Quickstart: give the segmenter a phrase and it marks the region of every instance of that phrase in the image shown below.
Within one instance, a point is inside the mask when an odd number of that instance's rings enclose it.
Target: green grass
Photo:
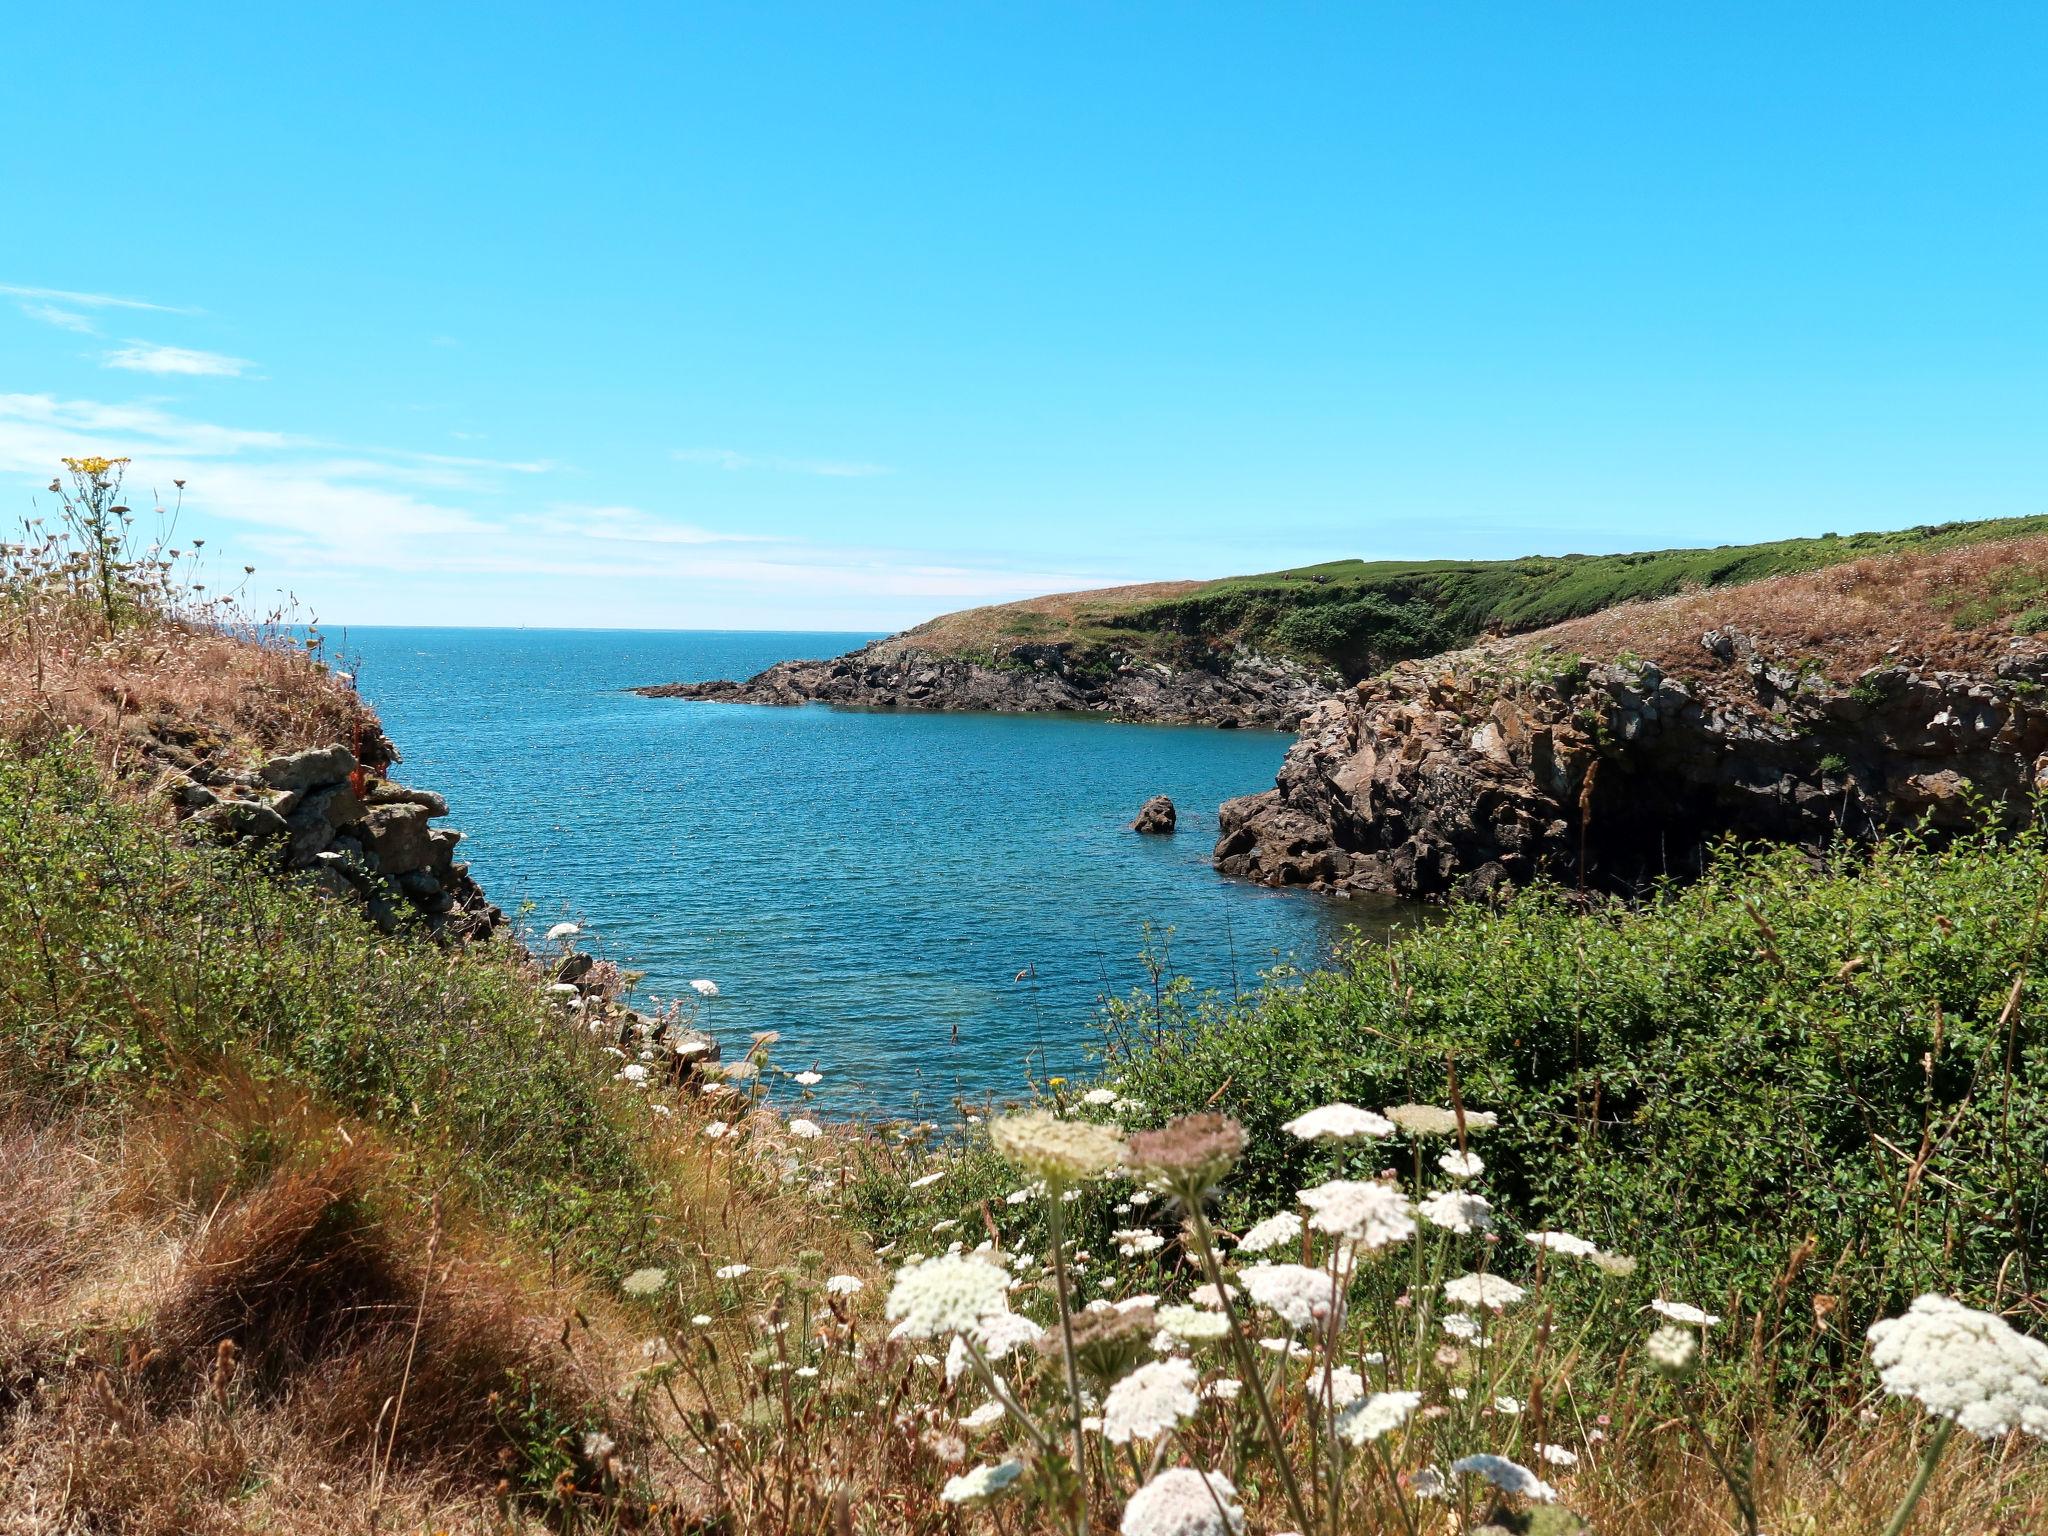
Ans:
[[[560,1258],[602,1275],[633,1267],[659,1203],[634,1123],[604,1090],[608,1074],[592,1040],[564,1028],[537,985],[500,947],[468,956],[447,954],[421,936],[382,937],[351,907],[285,882],[227,850],[185,846],[109,790],[81,745],[0,762],[0,1058],[13,1099],[53,1118],[61,1112],[120,1114],[128,1105],[191,1106],[241,1080],[302,1091],[334,1109],[377,1125],[441,1165],[483,1207]]]
[[[1183,597],[1140,607],[1108,619],[1111,626],[1188,637],[1230,636],[1252,645],[1326,663],[1355,677],[1392,663],[1465,644],[1484,634],[1528,631],[1628,602],[1667,597],[1688,588],[1728,585],[1808,570],[1872,555],[1942,548],[2048,532],[2048,516],[1923,526],[1901,531],[1787,540],[1749,545],[1595,556],[1572,555],[1487,562],[1425,561],[1344,561],[1213,582]]]
[[[1304,1147],[1280,1129],[1291,1117],[1325,1102],[1447,1104],[1452,1066],[1466,1105],[1500,1112],[1501,1128],[1473,1140],[1489,1165],[1484,1187],[1514,1224],[1568,1229],[1641,1259],[1643,1280],[1719,1311],[1765,1304],[1788,1257],[1811,1235],[1816,1244],[1791,1288],[1800,1316],[1821,1296],[1839,1297],[1831,1332],[1795,1331],[1787,1365],[1795,1373],[1852,1347],[1866,1324],[1929,1289],[1987,1301],[2038,1290],[2048,1253],[2048,1050],[2034,997],[2038,904],[2048,886],[2048,846],[2038,829],[2006,841],[1970,838],[1940,850],[1900,837],[1869,855],[1847,852],[1820,873],[1797,849],[1726,855],[1693,887],[1667,890],[1642,907],[1583,912],[1558,891],[1528,890],[1496,909],[1468,906],[1389,944],[1358,943],[1324,972],[1282,975],[1243,1002],[1199,1001],[1181,989],[1114,1008],[1106,1024],[1105,1077],[1147,1107],[1138,1122],[1214,1106],[1244,1122],[1251,1146],[1218,1215],[1233,1226],[1291,1207],[1296,1191],[1342,1168],[1409,1167],[1410,1145],[1396,1140],[1356,1157]],[[917,1204],[882,1177],[858,1192],[870,1221],[908,1238],[1011,1187],[990,1154],[977,1147]],[[2016,975],[2030,978],[2015,1013],[2002,1018]],[[1085,1241],[1099,1246],[1112,1217],[1100,1216]]]

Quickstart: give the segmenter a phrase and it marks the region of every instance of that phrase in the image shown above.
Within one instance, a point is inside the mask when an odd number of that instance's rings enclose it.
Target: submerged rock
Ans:
[[[1175,831],[1177,818],[1176,808],[1170,798],[1162,794],[1154,796],[1143,805],[1132,825],[1132,830],[1147,834],[1170,834]]]

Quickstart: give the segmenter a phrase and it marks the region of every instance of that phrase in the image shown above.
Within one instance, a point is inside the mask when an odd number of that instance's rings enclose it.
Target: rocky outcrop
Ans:
[[[1712,842],[1729,836],[1818,846],[1842,836],[1863,839],[1920,822],[1951,830],[1987,817],[2018,823],[2048,780],[2048,644],[2018,639],[1981,672],[1922,670],[1896,663],[1871,667],[1847,682],[1768,653],[1747,635],[1717,629],[1701,636],[1698,663],[1680,677],[1647,662],[1562,662],[1514,646],[1475,650],[1402,665],[1326,702],[1308,717],[1271,790],[1224,804],[1215,859],[1220,872],[1273,884],[1418,897],[1477,892],[1543,877],[1613,890],[1695,872]]]
[[[237,770],[187,753],[155,755],[165,771],[157,787],[179,814],[183,835],[243,847],[284,873],[339,899],[360,905],[377,926],[390,933],[413,920],[438,939],[463,943],[489,935],[505,921],[455,855],[463,834],[431,825],[449,812],[442,796],[392,783],[345,746],[333,745],[270,758],[254,770]]]
[[[1157,795],[1148,800],[1142,807],[1131,825],[1133,830],[1146,834],[1170,834],[1174,832],[1177,824],[1177,813],[1173,801],[1165,795]]]
[[[1291,729],[1336,686],[1336,679],[1308,667],[1239,649],[1202,666],[1176,667],[1111,649],[1060,644],[1018,644],[984,659],[927,651],[891,638],[830,660],[782,662],[748,680],[661,684],[632,690],[642,696],[782,705],[818,702],[865,707],[955,711],[1092,713],[1129,721]]]

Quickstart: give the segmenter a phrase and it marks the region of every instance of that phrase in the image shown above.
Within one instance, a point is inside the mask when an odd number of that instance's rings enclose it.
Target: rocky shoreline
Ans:
[[[1868,668],[1846,683],[1780,656],[1748,634],[1717,628],[1700,637],[1697,663],[1679,677],[1648,661],[1552,661],[1524,647],[1481,648],[1401,665],[1322,704],[1309,716],[1272,789],[1225,803],[1214,863],[1221,873],[1273,885],[1427,898],[1492,891],[1542,878],[1618,891],[1697,872],[1710,843],[1728,837],[1821,846],[1845,836],[1862,841],[1925,820],[1938,830],[1972,825],[1982,815],[2017,824],[2048,785],[2048,643],[2016,638],[1982,671],[1924,670],[1897,662]]]
[[[871,708],[1012,713],[1089,713],[1123,721],[1292,730],[1337,687],[1337,679],[1297,663],[1240,650],[1218,655],[1212,667],[1173,667],[1135,655],[1092,647],[1019,644],[983,659],[930,651],[893,636],[834,659],[784,661],[744,681],[670,683],[634,688],[639,696],[787,706],[813,702]]]

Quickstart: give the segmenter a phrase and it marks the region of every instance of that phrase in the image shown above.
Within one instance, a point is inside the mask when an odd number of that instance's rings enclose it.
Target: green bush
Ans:
[[[0,1056],[12,1093],[44,1110],[115,1111],[128,1102],[179,1103],[239,1077],[290,1085],[440,1153],[483,1202],[573,1261],[609,1273],[646,1233],[651,1195],[631,1123],[609,1101],[595,1041],[565,1029],[536,984],[499,949],[451,956],[420,936],[382,937],[352,908],[260,871],[229,850],[186,846],[108,792],[82,747],[0,763]]]

